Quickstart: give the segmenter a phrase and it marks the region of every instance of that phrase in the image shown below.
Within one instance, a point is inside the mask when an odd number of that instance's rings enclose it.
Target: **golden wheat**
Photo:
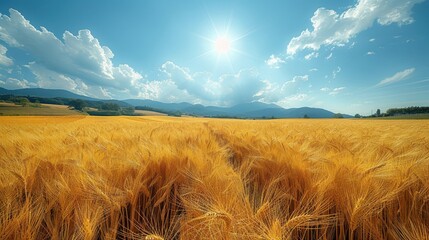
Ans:
[[[424,120],[388,121],[354,120],[268,120],[264,121],[158,117],[98,117],[71,116],[67,117],[0,117],[0,239],[429,239],[429,122]]]

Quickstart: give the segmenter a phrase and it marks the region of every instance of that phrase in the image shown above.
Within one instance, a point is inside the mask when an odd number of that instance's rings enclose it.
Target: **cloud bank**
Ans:
[[[349,40],[361,32],[371,27],[376,21],[381,25],[387,25],[395,23],[399,25],[403,25],[412,23],[411,11],[414,5],[425,0],[359,0],[356,4],[345,11],[341,13],[329,9],[321,8],[317,9],[311,19],[312,26],[312,30],[307,29],[301,32],[299,36],[292,38],[287,47],[287,54],[293,55],[302,50],[309,49],[315,51],[319,50],[322,45],[332,45],[341,46],[349,42]]]
[[[203,72],[198,72],[192,73],[189,69],[181,67],[172,62],[168,61],[162,65],[161,69],[168,77],[168,81],[172,82],[176,85],[178,89],[184,91],[188,94],[195,97],[204,103],[214,103],[217,105],[231,105],[239,103],[250,102],[258,99],[254,96],[264,85],[259,73],[254,69],[244,69],[235,74],[224,74],[216,78],[213,77],[211,73]]]
[[[71,90],[88,95],[97,95],[97,90],[101,86],[123,91],[133,89],[143,77],[132,68],[126,64],[113,65],[112,60],[115,54],[106,46],[102,46],[96,37],[94,37],[89,30],[80,30],[76,36],[66,30],[61,39],[57,38],[54,34],[43,27],[38,30],[19,12],[13,9],[9,9],[10,16],[0,14],[0,39],[6,43],[11,47],[18,48],[30,54],[36,60],[27,65],[28,69],[36,76],[39,86],[52,88],[59,87]]]

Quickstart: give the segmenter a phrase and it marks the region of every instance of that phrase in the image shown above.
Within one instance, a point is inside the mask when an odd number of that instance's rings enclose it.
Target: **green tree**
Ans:
[[[76,99],[71,101],[70,101],[68,105],[76,110],[80,111],[84,111],[83,110],[87,105],[88,104],[84,101],[80,99]]]
[[[333,116],[333,118],[344,118],[344,116],[340,113],[335,113]]]
[[[357,118],[361,118],[361,115],[359,114],[355,114],[355,116],[353,117]]]
[[[134,115],[135,111],[134,107],[125,107],[127,108],[122,108],[121,111],[122,114],[125,115]]]
[[[120,106],[118,104],[114,103],[103,103],[100,107],[101,110],[114,111],[118,111],[120,110]]]
[[[34,105],[33,103],[33,107],[41,107],[41,104],[39,100],[35,100]]]
[[[31,102],[26,98],[23,97],[18,99],[18,104],[24,107],[24,106],[28,106]]]
[[[310,118],[306,113],[303,117],[303,118],[307,119]]]
[[[377,109],[376,114],[377,117],[380,117],[381,115],[381,113],[380,109]]]

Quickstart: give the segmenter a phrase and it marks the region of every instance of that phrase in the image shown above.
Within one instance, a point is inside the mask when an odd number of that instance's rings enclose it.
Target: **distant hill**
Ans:
[[[168,111],[175,111],[179,110],[180,111],[183,109],[194,106],[193,104],[188,103],[184,102],[180,103],[166,103],[145,99],[128,99],[124,100],[121,100],[133,106],[145,106],[150,107],[156,109],[160,109]]]
[[[334,114],[333,112],[320,108],[314,108],[306,107],[286,109],[274,104],[268,104],[260,102],[256,102],[244,103],[229,107],[205,106],[198,104],[193,104],[185,102],[177,103],[165,103],[146,99],[104,100],[98,99],[76,94],[65,90],[56,89],[31,88],[12,90],[8,90],[0,87],[0,95],[28,96],[32,97],[49,98],[79,99],[91,102],[104,102],[115,103],[122,107],[136,106],[146,107],[163,112],[167,112],[174,113],[179,112],[183,114],[200,116],[215,117],[227,117],[250,118],[303,118],[305,114],[310,118],[331,118]],[[346,118],[352,117],[352,116],[344,114],[342,115]]]
[[[0,88],[0,94],[3,95],[25,96],[39,97],[48,98],[54,98],[58,97],[65,98],[69,98],[85,100],[92,101],[99,101],[99,99],[89,97],[81,95],[76,94],[66,90],[58,89],[54,89],[32,88],[28,88],[12,90],[8,90],[3,88]]]
[[[133,105],[121,101],[112,99],[106,100],[98,99],[76,94],[66,90],[56,89],[31,88],[18,89],[14,90],[9,90],[4,88],[0,88],[0,95],[26,96],[31,97],[45,98],[47,99],[51,98],[72,99],[80,99],[89,102],[97,102],[114,103],[122,107],[130,107]]]
[[[253,118],[262,117],[260,116],[279,118],[301,118],[305,116],[306,115],[310,118],[330,118],[335,114],[332,112],[324,109],[318,108],[303,107],[299,108],[292,108],[288,109],[280,108],[269,108],[256,111],[248,112],[243,114],[243,117]]]
[[[231,107],[204,106],[200,104],[192,104],[184,102],[182,103],[164,103],[150,100],[128,99],[123,101],[135,106],[145,106],[166,111],[179,111],[184,114],[214,117],[229,117],[252,118],[301,118],[305,115],[311,118],[330,118],[335,114],[332,112],[324,109],[307,107],[286,109],[274,104],[268,104],[260,102],[255,102],[239,104]],[[344,115],[344,117],[352,117],[349,115]]]

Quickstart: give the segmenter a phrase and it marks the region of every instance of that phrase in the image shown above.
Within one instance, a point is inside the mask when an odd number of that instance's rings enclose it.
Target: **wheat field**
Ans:
[[[0,239],[272,239],[429,239],[429,122],[425,120],[264,120],[223,120],[192,118],[150,117],[102,117],[67,116],[63,117],[0,117]]]

